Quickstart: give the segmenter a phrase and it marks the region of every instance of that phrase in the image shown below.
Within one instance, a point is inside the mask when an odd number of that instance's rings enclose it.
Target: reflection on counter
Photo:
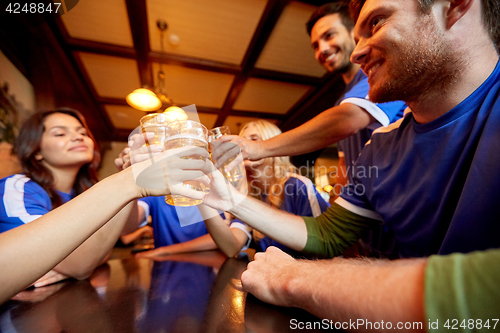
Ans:
[[[161,257],[156,260],[130,258],[109,260],[108,264],[99,267],[89,279],[81,281],[68,280],[41,288],[29,289],[20,293],[0,307],[0,332],[5,333],[60,332],[230,332],[276,332],[291,331],[290,320],[315,321],[320,320],[301,310],[277,307],[261,302],[244,291],[241,285],[240,277],[248,262],[248,258],[244,256],[240,258],[226,258],[219,250],[206,252],[190,253]]]

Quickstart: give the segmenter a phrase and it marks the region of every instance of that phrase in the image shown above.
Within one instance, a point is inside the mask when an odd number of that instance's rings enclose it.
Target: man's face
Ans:
[[[445,87],[450,81],[455,79],[458,63],[454,58],[439,26],[438,21],[432,12],[421,14],[416,0],[367,0],[362,9],[354,30],[354,35],[357,45],[351,57],[351,62],[360,64],[362,69],[368,77],[370,87],[369,96],[371,101],[380,103],[395,100],[403,100],[407,102],[417,101],[430,92]]]
[[[355,46],[352,32],[349,32],[343,24],[339,14],[331,14],[321,18],[316,22],[311,31],[311,45],[315,52],[315,57],[324,68],[330,72],[337,71],[344,72],[350,68],[351,64],[349,59]]]

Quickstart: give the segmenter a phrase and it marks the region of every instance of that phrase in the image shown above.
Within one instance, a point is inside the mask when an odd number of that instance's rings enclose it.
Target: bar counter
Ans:
[[[247,258],[227,258],[218,251],[202,252],[167,256],[157,260],[131,258],[111,260],[97,269],[89,279],[81,281],[69,280],[41,288],[29,289],[0,306],[0,329],[1,333],[90,332],[283,332],[298,331],[297,324],[322,321],[301,309],[277,307],[260,301],[242,290],[240,277],[248,262]],[[320,330],[307,330],[313,332]]]

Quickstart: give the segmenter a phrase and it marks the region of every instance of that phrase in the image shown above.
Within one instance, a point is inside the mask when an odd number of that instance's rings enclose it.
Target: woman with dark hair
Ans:
[[[86,163],[81,166],[75,166],[77,171],[71,186],[75,196],[89,188],[97,182],[97,171],[100,161],[100,154],[97,143],[89,130],[84,118],[78,111],[67,108],[60,108],[56,110],[41,112],[35,114],[23,124],[15,144],[14,150],[20,162],[24,175],[40,185],[47,193],[51,200],[53,209],[63,204],[61,196],[57,194],[54,177],[59,173],[59,169],[54,167],[50,161],[45,160],[41,152],[44,133],[46,138],[45,143],[49,145],[49,140],[57,140],[62,141],[58,139],[66,136],[64,125],[59,124],[61,118],[69,120],[76,125],[76,134],[82,138],[75,138],[75,142],[84,142],[84,144],[76,144],[80,147],[79,149],[73,148],[73,152],[84,152],[82,161]],[[48,128],[44,125],[48,118],[50,124],[54,123],[54,128]],[[65,115],[75,118],[74,120],[63,115]],[[88,157],[91,161],[86,161]],[[79,123],[75,124],[75,120]]]
[[[200,147],[184,147],[166,151],[156,156],[154,161],[146,160],[104,179],[68,202],[54,209],[44,208],[50,200],[46,191],[38,184],[31,189],[28,195],[35,194],[46,198],[39,203],[39,212],[45,210],[45,214],[29,223],[22,223],[16,228],[11,221],[10,225],[13,229],[0,233],[0,266],[2,270],[0,277],[0,304],[28,286],[52,269],[70,275],[70,266],[73,272],[80,272],[78,276],[83,278],[91,272],[99,263],[116,241],[120,232],[125,224],[123,217],[128,216],[131,208],[137,207],[135,199],[150,196],[164,196],[168,194],[186,194],[181,182],[196,178],[208,185],[209,179],[200,171],[192,171],[193,168],[211,167],[207,150]],[[45,137],[41,139],[39,160],[45,159],[45,163],[50,163],[56,194],[60,194],[59,185],[65,184],[64,175],[58,171],[54,172],[56,163],[59,170],[63,160],[70,171],[73,164],[81,164],[83,160],[92,161],[90,155],[83,158],[74,155],[75,142],[80,142],[76,150],[87,151],[84,147],[89,147],[91,142],[80,127],[83,123],[73,121],[70,117],[61,117],[69,123],[58,122],[64,132],[56,135],[71,136],[72,140],[62,141],[58,164],[49,148],[56,148]],[[18,205],[15,200],[23,202],[23,196],[17,199],[6,196],[4,190],[6,181],[11,177],[1,180],[0,194],[3,204],[2,221],[9,222],[5,217],[5,212]],[[46,117],[44,135],[54,130],[52,121],[66,114],[56,113]],[[142,181],[141,185],[156,184],[149,189],[139,186],[136,179],[147,172],[147,182]],[[22,188],[33,180],[29,179],[25,182],[15,181],[18,187]],[[192,155],[201,155],[204,159],[198,160],[185,159]],[[192,195],[200,200],[205,193],[198,193]],[[24,218],[30,215],[26,212],[18,214]],[[80,131],[80,135],[76,135],[75,130]],[[142,147],[142,143],[133,149]]]
[[[100,160],[100,154],[96,143],[83,117],[78,111],[66,108],[36,113],[23,124],[15,144],[14,149],[22,167],[23,174],[13,175],[0,180],[0,232],[4,232],[35,220],[87,190],[97,182],[97,170]],[[127,206],[111,219],[109,223],[98,231],[81,246],[43,277],[34,283],[35,287],[55,282],[70,277],[81,279],[87,278],[97,266],[103,263],[122,231],[127,233],[137,228],[137,219],[136,204]]]

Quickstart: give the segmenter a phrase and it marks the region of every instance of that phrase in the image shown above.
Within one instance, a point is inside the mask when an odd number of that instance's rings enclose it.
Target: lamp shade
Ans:
[[[172,120],[187,120],[188,118],[187,114],[185,112],[182,108],[175,106],[169,106],[164,112],[164,113],[169,121]]]
[[[154,111],[159,109],[162,105],[162,103],[155,93],[149,89],[145,88],[134,89],[136,90],[127,95],[126,100],[129,105],[136,109],[144,111]]]

